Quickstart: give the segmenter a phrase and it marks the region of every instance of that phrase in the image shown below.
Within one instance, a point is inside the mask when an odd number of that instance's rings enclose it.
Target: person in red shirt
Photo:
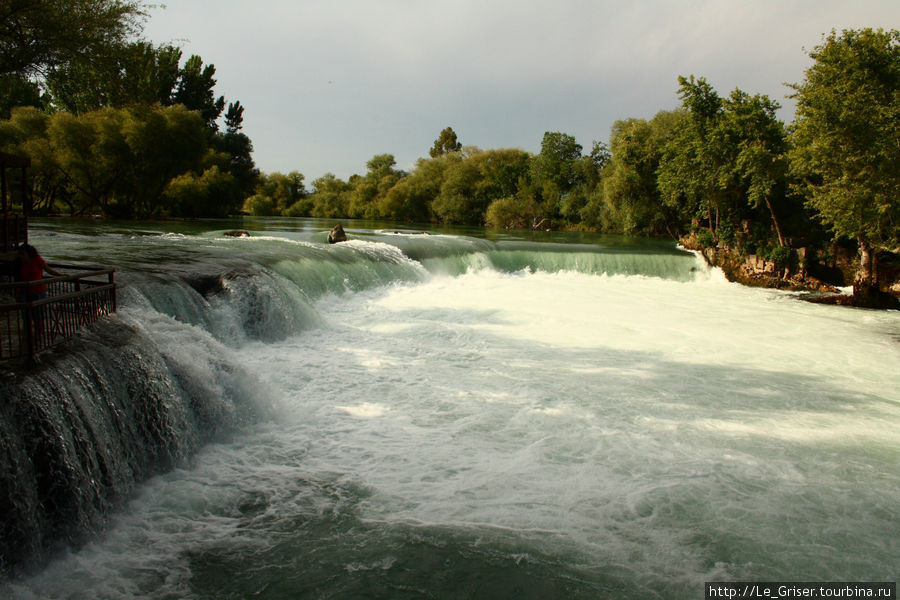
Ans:
[[[48,265],[33,246],[23,243],[18,250],[18,271],[17,275],[19,281],[38,281],[43,279],[44,271],[55,276],[63,275]],[[47,297],[47,286],[43,283],[29,286],[22,291],[20,301],[29,302]]]

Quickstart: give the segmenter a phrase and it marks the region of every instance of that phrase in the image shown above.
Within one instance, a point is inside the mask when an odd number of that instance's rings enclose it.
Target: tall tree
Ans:
[[[226,131],[229,133],[235,133],[242,129],[244,108],[240,103],[240,100],[233,103],[229,103],[225,116]]]
[[[429,155],[433,158],[446,154],[458,151],[462,149],[462,144],[458,141],[456,132],[451,127],[447,127],[441,131],[440,135],[435,141],[433,146],[429,151]]]
[[[760,210],[764,205],[770,216],[777,235],[779,246],[785,246],[785,240],[775,206],[779,202],[773,195],[784,188],[787,171],[786,151],[787,147],[787,137],[783,123],[776,118],[775,112],[781,106],[764,95],[751,96],[737,89],[724,102],[724,116],[722,124],[722,134],[730,140],[735,153],[730,164],[731,174],[744,197],[746,205],[751,209]]]
[[[456,155],[456,159],[451,161],[443,175],[440,193],[433,202],[432,207],[435,214],[443,223],[479,225],[483,223],[484,213],[488,205],[477,193],[479,184],[482,180],[482,173],[475,161]]]
[[[578,144],[573,136],[559,132],[545,132],[542,141],[540,154],[533,157],[530,171],[532,181],[546,217],[551,220],[560,217],[564,197],[571,192],[574,187],[583,181],[583,170],[579,164],[582,158],[582,146]]]
[[[722,101],[711,85],[703,78],[686,78],[681,75],[678,79],[680,87],[679,94],[682,101],[682,107],[690,117],[684,121],[677,135],[667,144],[660,163],[658,182],[660,192],[665,203],[677,210],[706,216],[710,232],[716,232],[721,211],[720,172],[722,161],[722,151],[715,142],[715,134],[722,111]]]
[[[238,184],[236,190],[242,198],[234,200],[239,205],[242,200],[254,193],[259,177],[259,172],[252,157],[253,147],[252,142],[247,135],[239,131],[226,130],[225,134],[221,132],[215,133],[211,143],[214,148],[228,157],[227,165],[223,165],[223,170],[231,174]]]
[[[612,157],[596,194],[591,200],[585,212],[589,223],[607,230],[630,234],[658,234],[667,232],[675,238],[681,230],[679,219],[672,209],[661,201],[657,183],[657,174],[663,150],[672,137],[683,125],[682,121],[688,117],[685,111],[659,112],[651,121],[640,119],[631,119],[615,122],[612,128],[610,143]]]
[[[213,89],[216,85],[215,74],[215,66],[211,64],[204,66],[200,56],[192,55],[186,62],[180,73],[179,79],[173,97],[174,103],[185,105],[188,109],[198,111],[211,129],[218,130],[217,120],[225,108],[225,100],[223,96],[216,98]]]
[[[858,243],[860,263],[854,283],[854,294],[864,303],[877,298],[877,246],[895,248],[900,242],[900,31],[862,29],[831,33],[809,53],[814,63],[805,73],[804,82],[794,85],[797,107],[793,135],[792,166],[803,179],[802,186],[810,204],[837,236],[855,238]]]

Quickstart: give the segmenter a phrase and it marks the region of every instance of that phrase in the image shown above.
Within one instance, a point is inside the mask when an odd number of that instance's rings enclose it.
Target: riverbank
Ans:
[[[716,247],[703,247],[695,233],[680,239],[679,244],[687,249],[700,252],[710,266],[721,268],[729,281],[753,287],[763,287],[795,291],[810,292],[802,298],[810,302],[869,308],[900,309],[900,257],[888,252],[879,269],[879,281],[883,283],[878,293],[874,298],[861,299],[855,295],[845,293],[842,289],[852,285],[855,268],[852,256],[847,253],[835,252],[830,265],[824,265],[819,261],[815,251],[807,248],[793,249],[786,265],[781,265],[760,255],[743,253],[720,242]]]

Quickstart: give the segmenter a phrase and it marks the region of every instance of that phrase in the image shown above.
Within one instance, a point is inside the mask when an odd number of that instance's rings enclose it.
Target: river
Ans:
[[[661,598],[701,598],[707,581],[896,581],[900,562],[900,314],[804,303],[796,293],[741,287],[670,242],[573,233],[491,233],[462,229],[418,230],[345,222],[350,242],[325,244],[330,222],[273,218],[226,222],[136,224],[36,221],[30,239],[49,261],[115,266],[119,285],[119,314],[80,336],[67,351],[51,351],[41,375],[19,382],[33,398],[76,404],[96,449],[74,443],[63,463],[82,463],[69,492],[84,500],[69,512],[86,534],[42,552],[43,561],[0,584],[0,593],[13,598]],[[157,417],[132,416],[126,436],[123,415],[149,405]],[[250,237],[223,236],[233,227],[247,228]]]

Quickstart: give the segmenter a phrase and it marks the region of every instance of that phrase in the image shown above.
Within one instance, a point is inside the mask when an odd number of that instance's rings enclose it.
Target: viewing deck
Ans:
[[[79,329],[115,312],[117,308],[114,269],[102,269],[86,271],[81,267],[67,265],[51,264],[57,270],[81,270],[64,276],[44,279],[38,282],[0,283],[0,361],[32,358],[38,353],[73,337]],[[41,283],[47,285],[47,298],[28,302],[21,302],[25,288]]]
[[[32,359],[36,354],[73,337],[79,329],[115,312],[117,308],[114,269],[100,268],[87,270],[82,266],[51,264],[56,270],[74,271],[70,274],[28,282],[14,282],[17,249],[28,241],[27,217],[31,207],[31,194],[27,172],[32,163],[29,158],[0,153],[0,362],[21,359]],[[24,302],[26,288],[46,284],[47,298]],[[12,191],[17,191],[20,213],[14,207]],[[17,183],[13,190],[8,189],[11,182]]]

